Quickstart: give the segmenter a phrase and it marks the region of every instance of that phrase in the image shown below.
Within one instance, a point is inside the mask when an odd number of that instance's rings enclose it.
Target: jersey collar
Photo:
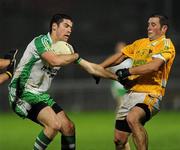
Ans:
[[[151,41],[150,40],[151,46],[155,46],[161,41],[165,39],[165,35],[162,35],[162,36],[155,40]]]

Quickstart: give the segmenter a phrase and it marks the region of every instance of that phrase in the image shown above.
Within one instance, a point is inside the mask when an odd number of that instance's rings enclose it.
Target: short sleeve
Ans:
[[[39,55],[43,55],[41,54],[49,50],[51,46],[51,44],[47,36],[39,36],[41,37],[37,37],[35,40],[35,44],[37,52]]]
[[[158,53],[151,56],[154,58],[158,58],[162,59],[166,62],[173,57],[174,57],[175,53],[175,49],[172,43],[168,44],[170,45],[164,45],[163,49],[159,52],[161,53]]]

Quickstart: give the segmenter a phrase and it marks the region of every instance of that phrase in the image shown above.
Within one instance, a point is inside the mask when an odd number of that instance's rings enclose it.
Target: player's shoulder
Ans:
[[[174,48],[174,45],[171,39],[169,38],[164,38],[163,41],[164,46],[167,47],[173,46]]]
[[[40,48],[45,47],[43,48],[49,49],[51,47],[52,43],[52,41],[49,35],[50,34],[45,34],[47,35],[40,35],[34,38],[34,43],[36,47],[36,48]]]
[[[149,39],[147,38],[142,38],[135,40],[138,42],[142,42],[149,41]]]
[[[36,37],[35,38],[35,42],[41,43],[44,44],[47,42],[50,42],[51,40],[48,35],[40,35]]]
[[[141,38],[136,40],[135,39],[134,44],[139,44],[144,43],[149,41],[149,39],[147,38]]]

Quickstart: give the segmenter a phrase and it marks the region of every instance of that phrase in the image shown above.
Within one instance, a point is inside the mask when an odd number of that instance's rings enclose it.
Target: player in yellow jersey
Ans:
[[[154,14],[149,17],[148,22],[147,30],[148,38],[140,39],[129,45],[123,48],[122,53],[117,53],[103,61],[101,64],[105,68],[116,65],[120,63],[125,59],[130,57],[133,61],[133,67],[124,69],[120,69],[115,73],[119,76],[119,80],[124,84],[129,86],[129,92],[122,97],[122,105],[120,106],[116,116],[116,122],[114,139],[116,150],[122,150],[126,149],[125,145],[128,141],[128,137],[131,132],[134,138],[134,142],[138,150],[148,150],[148,136],[144,126],[145,123],[160,110],[160,106],[168,78],[170,72],[171,66],[175,57],[175,49],[171,40],[166,38],[166,33],[168,29],[168,18],[161,14]]]

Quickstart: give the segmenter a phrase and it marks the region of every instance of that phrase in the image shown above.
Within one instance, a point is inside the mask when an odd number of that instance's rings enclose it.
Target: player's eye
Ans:
[[[152,23],[152,26],[155,27],[157,25],[154,23]]]

